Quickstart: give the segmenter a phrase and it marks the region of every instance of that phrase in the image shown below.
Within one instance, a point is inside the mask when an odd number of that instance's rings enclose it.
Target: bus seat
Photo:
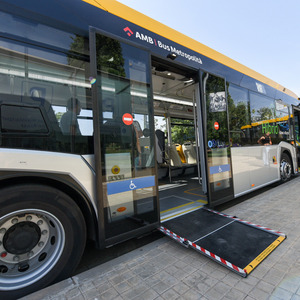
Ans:
[[[156,152],[156,159],[158,164],[162,164],[163,162],[163,153],[160,146],[159,145],[157,136],[155,136],[155,140]]]
[[[6,104],[9,105],[16,105],[16,107],[28,107],[37,108],[41,109],[43,116],[45,119],[48,126],[51,125],[49,129],[56,132],[61,132],[59,125],[51,105],[48,101],[43,98],[32,97],[16,95],[6,94],[5,95],[1,95],[0,100],[0,105]]]
[[[181,167],[183,166],[182,162],[178,153],[175,145],[171,145],[169,146],[168,147],[168,154],[170,161],[170,165],[173,167]]]
[[[182,163],[186,163],[186,159],[184,154],[182,145],[180,144],[175,144],[177,152],[178,152],[180,158]]]
[[[185,155],[186,159],[188,164],[196,164],[197,162],[197,157],[195,149],[193,144],[191,143],[193,142],[185,142],[182,147],[184,155]]]
[[[5,123],[1,119],[1,123],[5,128],[0,129],[6,132],[5,144],[2,146],[9,147],[37,149],[35,150],[43,149],[52,150],[53,144],[61,142],[60,137],[62,134],[59,125],[52,107],[50,103],[44,99],[40,98],[8,94],[0,94],[0,106],[4,109],[1,109],[1,118],[5,118],[3,114],[9,113],[8,114],[13,117],[10,121],[9,117]],[[28,113],[23,119],[19,118],[19,117],[22,112],[22,108],[26,108]],[[29,128],[29,134],[24,135],[24,128]],[[52,139],[53,143],[46,142],[46,139]],[[9,138],[7,137],[11,133],[15,135]],[[39,114],[37,109],[41,112]],[[30,132],[31,128],[33,132]],[[38,134],[40,138],[37,138]]]
[[[158,129],[155,132],[156,151],[157,155],[157,161],[160,165],[161,164],[165,162],[165,136],[164,132]]]

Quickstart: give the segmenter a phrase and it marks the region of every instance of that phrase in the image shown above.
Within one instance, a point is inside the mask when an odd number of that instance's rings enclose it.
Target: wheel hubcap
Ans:
[[[1,225],[0,230],[0,248],[1,258],[2,262],[13,263],[25,261],[34,256],[40,253],[44,248],[48,241],[49,237],[49,227],[47,222],[43,219],[41,215],[29,214],[24,214],[15,216],[9,219]]]
[[[281,178],[284,180],[286,180],[291,177],[291,166],[286,160],[282,160],[281,165]]]
[[[11,253],[19,255],[25,253],[27,253],[33,249],[36,245],[40,239],[41,231],[39,227],[35,223],[31,222],[20,222],[10,228],[5,234],[3,240],[3,245],[6,250]]]
[[[44,276],[53,268],[60,257],[64,248],[65,240],[65,234],[63,226],[56,217],[48,212],[40,210],[21,210],[7,215],[0,218],[0,290],[10,290],[21,288],[29,285],[37,281]]]

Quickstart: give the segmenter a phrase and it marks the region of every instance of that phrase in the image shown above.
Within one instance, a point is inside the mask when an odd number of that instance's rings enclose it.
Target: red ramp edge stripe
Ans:
[[[193,248],[203,254],[213,259],[213,260],[230,269],[242,276],[245,277],[248,275],[246,271],[238,267],[222,258],[207,250],[193,243],[185,238],[181,237],[175,233],[174,233],[168,229],[162,226],[161,226],[157,229],[159,230],[163,233],[184,245],[187,245]]]
[[[262,230],[270,232],[281,236],[286,237],[286,234],[283,233],[279,231],[273,230],[267,227],[262,226],[257,224],[251,223],[253,222],[246,221],[242,219],[238,218],[234,216],[228,215],[224,213],[219,212],[205,207],[202,207],[202,209],[204,209],[213,213],[229,218],[233,219],[239,222],[244,223],[251,226],[256,227]]]

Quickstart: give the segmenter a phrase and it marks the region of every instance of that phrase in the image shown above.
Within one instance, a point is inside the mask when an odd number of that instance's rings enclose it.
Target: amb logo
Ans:
[[[137,38],[141,40],[145,41],[151,44],[154,44],[154,39],[151,37],[138,32],[138,30],[135,35],[135,38]],[[129,37],[130,37],[135,33],[128,27],[123,28],[124,32],[126,32]]]
[[[176,55],[181,56],[186,59],[190,61],[193,61],[197,63],[202,64],[202,62],[201,58],[194,55],[195,54],[190,54],[175,47],[176,46],[166,44],[155,38],[140,32],[136,31],[135,34],[128,26],[122,29],[129,37],[133,36],[134,38],[155,46],[167,51],[171,53],[175,53]]]
[[[127,27],[123,29],[124,31],[125,32],[126,32],[129,37],[134,34],[132,30],[128,27]]]

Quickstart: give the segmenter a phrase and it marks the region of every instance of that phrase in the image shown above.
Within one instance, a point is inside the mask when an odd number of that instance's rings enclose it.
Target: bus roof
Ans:
[[[255,79],[264,83],[294,98],[298,99],[298,96],[293,92],[274,81],[255,71],[218,52],[207,46],[163,24],[123,4],[122,4],[115,0],[81,0],[117,16],[164,37],[170,40],[188,48],[220,63],[228,67]]]

